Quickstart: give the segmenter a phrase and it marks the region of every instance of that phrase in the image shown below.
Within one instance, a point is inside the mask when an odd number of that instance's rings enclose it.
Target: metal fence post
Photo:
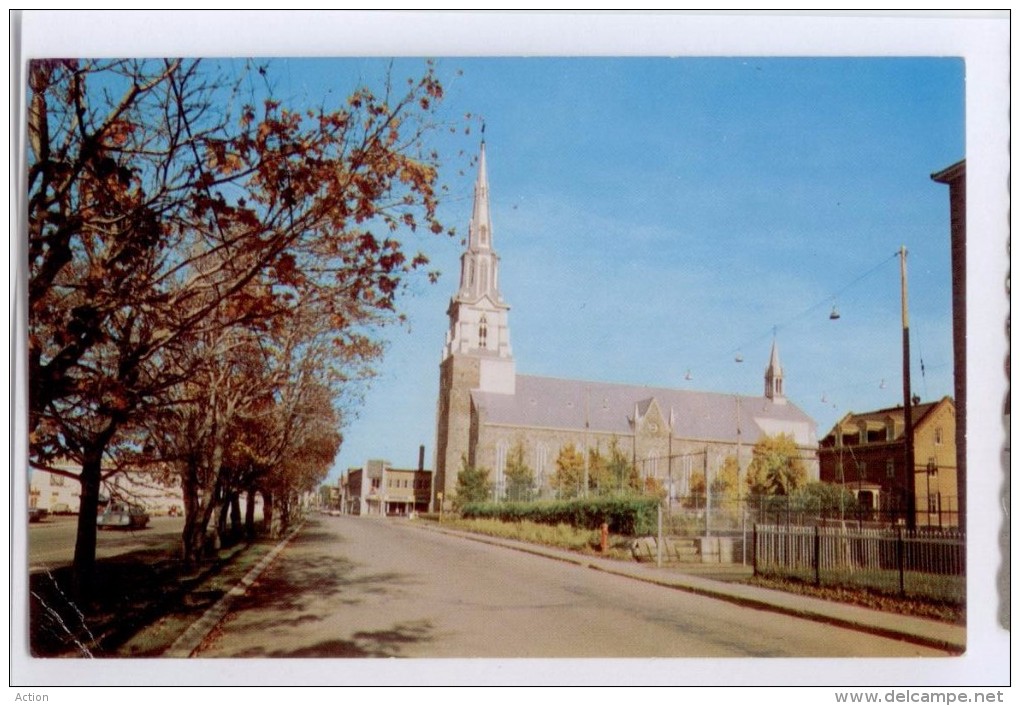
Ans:
[[[758,576],[757,554],[758,550],[757,534],[758,530],[758,524],[754,522],[752,529],[752,552],[753,574],[754,576]]]
[[[660,501],[657,507],[657,568],[662,568],[662,554],[663,534],[662,511],[662,505]]]
[[[746,525],[747,521],[747,510],[745,505],[741,504],[741,536],[742,558],[742,565],[746,567],[747,551],[746,541],[747,539]]]
[[[821,551],[820,530],[819,526],[815,524],[814,531],[814,561],[815,585],[820,587],[821,583],[820,573],[821,563],[821,559],[820,555]]]
[[[897,528],[897,560],[899,575],[899,587],[901,596],[905,596],[905,580],[904,576],[905,566],[905,551],[903,533],[903,528],[901,526]]]

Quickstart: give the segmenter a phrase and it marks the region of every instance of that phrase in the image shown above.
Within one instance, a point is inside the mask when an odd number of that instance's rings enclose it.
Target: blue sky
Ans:
[[[964,157],[964,65],[958,59],[596,58],[439,58],[438,65],[448,93],[443,108],[452,120],[469,113],[484,118],[496,249],[502,258],[501,286],[510,307],[511,340],[519,373],[759,395],[774,331],[779,344],[788,397],[815,419],[821,436],[844,414],[902,402],[899,266],[895,252],[907,246],[913,389],[926,400],[952,394],[948,190],[929,176]],[[424,242],[442,277],[436,285],[413,282],[404,301],[409,327],[384,331],[389,346],[376,378],[348,427],[334,472],[380,456],[400,465],[416,463],[419,443],[432,463],[438,366],[447,323],[445,310],[457,282],[460,239]],[[348,92],[359,78],[370,83],[383,74],[384,61],[275,61],[274,73],[297,91]],[[438,135],[452,197],[443,205],[443,217],[465,234],[475,171],[464,160],[478,151],[477,121],[472,134]],[[413,73],[421,63],[402,59],[395,72]],[[834,305],[842,317],[828,319]]]

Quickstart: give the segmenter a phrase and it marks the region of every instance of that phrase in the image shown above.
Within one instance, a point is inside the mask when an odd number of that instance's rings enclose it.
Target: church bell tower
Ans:
[[[455,491],[457,475],[465,458],[469,464],[474,463],[471,439],[471,390],[514,395],[516,375],[510,342],[508,318],[509,307],[499,291],[499,258],[493,247],[493,232],[490,211],[485,144],[483,140],[480,150],[472,213],[465,250],[462,254],[459,286],[448,307],[449,326],[442,354],[437,420],[436,463],[433,505],[438,508],[438,493],[443,493],[443,503],[447,505]]]

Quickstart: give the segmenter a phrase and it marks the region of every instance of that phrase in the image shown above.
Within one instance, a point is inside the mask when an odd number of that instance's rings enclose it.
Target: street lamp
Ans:
[[[898,252],[900,263],[902,343],[904,434],[904,480],[907,529],[916,529],[916,509],[915,486],[912,405],[910,370],[909,331],[906,258],[907,251],[905,246],[901,246]],[[833,320],[840,318],[835,306],[829,318]]]

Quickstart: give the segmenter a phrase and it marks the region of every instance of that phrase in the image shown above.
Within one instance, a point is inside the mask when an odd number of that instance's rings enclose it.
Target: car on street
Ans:
[[[101,529],[141,529],[147,526],[150,516],[141,505],[113,502],[97,518],[97,526]]]
[[[45,508],[35,507],[31,507],[28,512],[29,514],[29,522],[39,522],[47,515],[47,511]]]
[[[55,503],[50,509],[50,514],[57,515],[68,515],[75,514],[70,505],[66,503]]]

